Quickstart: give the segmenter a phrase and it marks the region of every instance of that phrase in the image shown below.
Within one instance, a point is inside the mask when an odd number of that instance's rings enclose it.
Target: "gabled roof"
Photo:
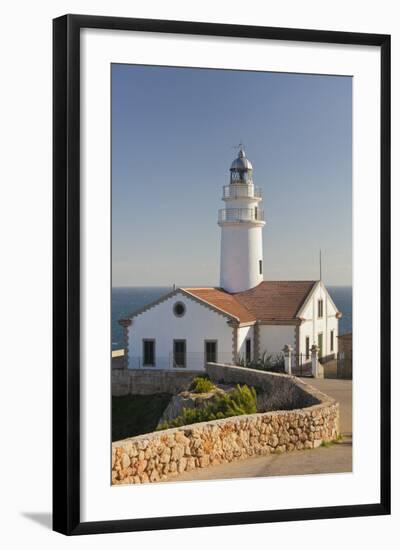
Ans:
[[[190,288],[184,287],[182,290],[200,300],[235,318],[241,323],[255,322],[256,318],[253,313],[248,310],[241,302],[237,300],[235,295],[231,294],[220,288]]]
[[[234,294],[235,299],[253,314],[258,321],[280,321],[295,320],[299,311],[309,295],[314,286],[319,281],[264,281],[255,287],[245,291]]]
[[[179,288],[165,295],[130,315],[128,319],[135,317],[180,293],[185,294],[208,307],[242,324],[259,322],[289,322],[297,320],[299,312],[318,281],[264,281],[255,287],[246,291],[232,294],[221,288],[209,287],[187,287]]]
[[[319,281],[265,281],[251,289],[233,294],[219,288],[183,288],[182,290],[227,313],[238,319],[240,323],[245,323],[259,321],[292,321],[297,319],[297,315],[315,285]]]
[[[156,300],[133,312],[125,318],[119,320],[120,325],[142,314],[166,301],[175,296],[181,295],[185,295],[200,304],[232,320],[240,323],[255,322],[255,318],[246,308],[236,301],[233,295],[227,292],[222,289],[210,287],[194,288],[186,288],[177,288],[177,289],[167,293]]]

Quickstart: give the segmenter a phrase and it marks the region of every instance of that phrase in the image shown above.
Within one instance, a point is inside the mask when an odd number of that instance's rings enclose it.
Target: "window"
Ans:
[[[323,316],[323,300],[321,299],[319,300],[318,301],[318,318],[322,318]]]
[[[246,362],[250,362],[251,360],[251,339],[246,339],[245,352],[246,350]]]
[[[155,366],[155,340],[144,339],[143,342],[143,366]]]
[[[208,363],[210,362],[215,363],[217,362],[217,341],[205,341],[205,362]]]
[[[263,264],[262,260],[259,260],[259,274],[262,274],[262,262]]]
[[[174,304],[173,310],[174,314],[178,317],[182,317],[185,313],[186,309],[185,305],[181,302],[178,302]]]
[[[309,359],[310,355],[310,338],[307,336],[305,340],[306,360],[307,359]]]
[[[186,367],[186,340],[174,340],[173,355],[173,366],[175,367],[182,368]]]
[[[331,352],[334,351],[334,330],[331,330],[330,333],[330,350]]]

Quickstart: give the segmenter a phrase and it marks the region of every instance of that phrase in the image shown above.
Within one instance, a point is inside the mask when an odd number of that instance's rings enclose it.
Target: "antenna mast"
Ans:
[[[319,265],[320,275],[319,280],[322,281],[322,257],[321,250],[320,248],[319,255]]]

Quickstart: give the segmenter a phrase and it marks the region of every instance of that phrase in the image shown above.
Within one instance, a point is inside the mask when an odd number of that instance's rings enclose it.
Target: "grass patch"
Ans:
[[[335,442],[331,440],[323,440],[321,443],[320,447],[323,447],[328,448],[332,446]]]
[[[338,434],[338,435],[335,439],[331,440],[323,440],[320,446],[328,448],[331,447],[331,446],[339,443],[344,439],[342,434]]]
[[[203,393],[207,393],[211,391],[216,388],[215,384],[209,379],[205,377],[195,377],[190,387],[190,391],[200,394]]]
[[[168,404],[171,398],[171,394],[155,394],[153,395],[131,395],[115,397],[112,398],[112,440],[115,441],[122,439],[155,431],[156,427],[161,416]]]

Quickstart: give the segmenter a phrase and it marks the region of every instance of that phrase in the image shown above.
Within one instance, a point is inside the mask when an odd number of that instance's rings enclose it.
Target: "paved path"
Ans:
[[[303,378],[302,380],[338,401],[340,405],[340,431],[342,435],[351,437],[352,433],[352,380],[328,379],[317,379]]]
[[[340,402],[340,431],[345,436],[343,440],[328,447],[322,447],[313,450],[295,451],[288,453],[274,455],[259,456],[184,473],[172,479],[176,481],[221,479],[272,476],[315,474],[347,472],[352,471],[352,381],[331,379],[303,379],[308,383]]]

